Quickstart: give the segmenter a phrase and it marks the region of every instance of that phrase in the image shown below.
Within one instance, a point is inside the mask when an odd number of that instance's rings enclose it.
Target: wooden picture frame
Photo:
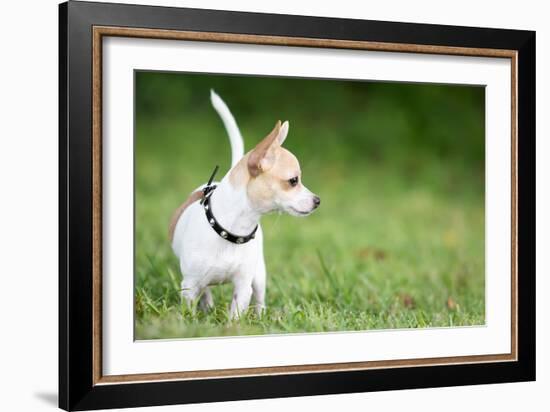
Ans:
[[[67,410],[78,410],[281,397],[535,380],[535,65],[535,32],[524,31],[262,14],[70,1],[60,5],[59,45],[60,129],[59,152],[60,215],[59,330],[59,406]],[[102,41],[106,36],[138,38],[377,51],[442,55],[493,57],[511,60],[511,93],[510,119],[501,119],[511,124],[511,176],[505,177],[511,181],[511,316],[510,353],[499,354],[356,362],[120,375],[102,375],[102,181],[107,178],[102,174]]]

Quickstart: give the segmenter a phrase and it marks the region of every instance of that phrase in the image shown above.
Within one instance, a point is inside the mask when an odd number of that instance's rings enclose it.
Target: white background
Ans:
[[[501,177],[510,175],[510,123],[500,121],[510,116],[510,60],[459,56],[441,56],[361,51],[357,50],[301,49],[299,53],[286,47],[254,45],[211,44],[165,40],[111,38],[103,41],[104,121],[103,164],[108,183],[104,189],[103,202],[104,208],[103,275],[103,372],[108,375],[259,367],[308,364],[510,353],[510,287],[510,229],[509,225],[511,185]],[[134,341],[133,285],[134,281],[133,216],[127,212],[133,208],[133,156],[134,150],[133,105],[134,69],[201,72],[243,73],[247,74],[305,76],[320,78],[365,79],[486,85],[486,244],[485,293],[487,308],[484,327],[443,328],[320,334],[304,334],[214,339],[159,340],[152,342]],[[328,354],[325,348],[338,348]]]
[[[41,411],[55,409],[57,385],[57,2],[52,0],[6,2],[0,6],[2,57],[0,68],[0,146],[1,212],[0,216],[1,284],[0,314],[2,343],[0,353],[0,409],[8,411]],[[548,406],[547,391],[550,386],[550,359],[548,353],[550,333],[550,306],[545,298],[550,291],[548,251],[549,217],[544,211],[550,210],[547,178],[550,174],[548,137],[550,123],[547,115],[550,105],[549,72],[550,28],[547,23],[548,14],[542,1],[454,2],[428,1],[360,2],[349,0],[333,2],[279,0],[275,2],[234,0],[228,4],[222,0],[196,1],[152,1],[148,3],[251,11],[478,26],[499,27],[537,30],[537,167],[538,171],[537,228],[537,272],[538,382],[529,383],[314,397],[142,409],[147,410],[220,411],[279,411],[283,409],[332,410],[389,410],[458,411],[487,409],[505,411],[527,407],[531,410],[546,410]]]

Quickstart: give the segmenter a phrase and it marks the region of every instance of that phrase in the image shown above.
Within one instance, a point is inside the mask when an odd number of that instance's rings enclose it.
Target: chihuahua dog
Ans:
[[[308,216],[320,205],[320,198],[310,191],[302,184],[300,167],[297,158],[282,146],[288,134],[290,123],[278,121],[272,131],[252,150],[245,154],[243,140],[235,119],[224,102],[215,92],[211,91],[211,103],[221,118],[228,134],[232,153],[232,167],[220,182],[211,182],[196,189],[173,215],[169,230],[173,251],[179,259],[181,271],[184,277],[182,283],[182,297],[190,306],[199,298],[199,309],[209,310],[214,304],[210,286],[232,281],[234,289],[229,315],[232,320],[246,312],[253,296],[257,312],[261,315],[265,307],[266,271],[263,250],[263,236],[259,222],[262,215],[276,211],[285,212],[295,216]]]

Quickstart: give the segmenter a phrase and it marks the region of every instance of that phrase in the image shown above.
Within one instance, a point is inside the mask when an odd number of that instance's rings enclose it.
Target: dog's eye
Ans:
[[[288,180],[288,181],[291,186],[294,187],[298,184],[299,179],[298,177],[294,177]]]

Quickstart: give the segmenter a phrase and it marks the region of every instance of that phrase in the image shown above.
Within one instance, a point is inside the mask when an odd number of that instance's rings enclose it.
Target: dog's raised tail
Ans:
[[[244,143],[238,126],[232,114],[226,104],[216,92],[211,89],[210,94],[211,102],[214,108],[217,112],[222,120],[229,137],[232,155],[231,168],[244,156]]]

